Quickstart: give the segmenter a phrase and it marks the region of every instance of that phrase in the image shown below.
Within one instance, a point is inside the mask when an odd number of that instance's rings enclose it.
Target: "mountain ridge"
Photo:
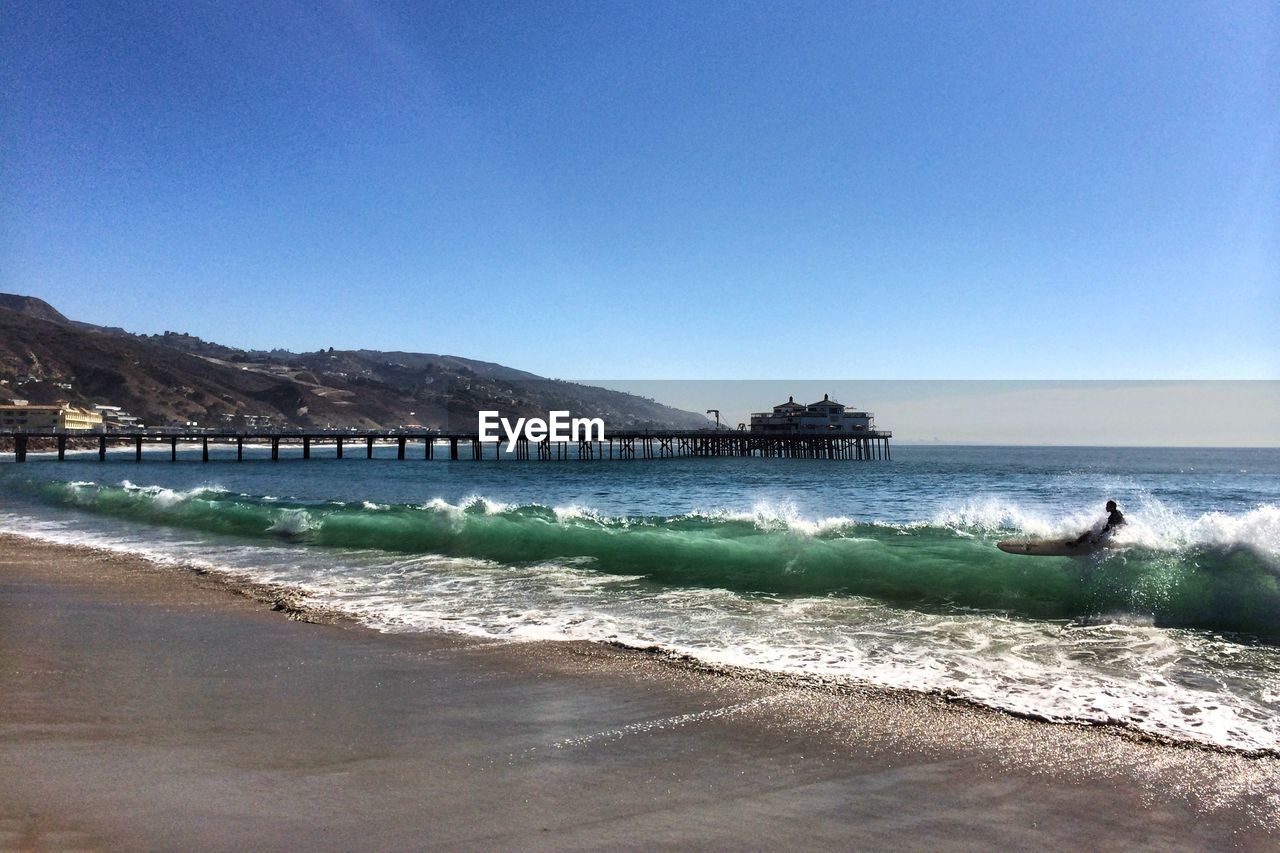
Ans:
[[[74,321],[40,298],[15,294],[0,294],[0,397],[10,396],[38,403],[63,399],[82,405],[118,405],[152,426],[193,423],[203,426],[242,426],[383,428],[408,425],[471,431],[479,409],[497,409],[507,416],[545,416],[547,411],[567,409],[577,416],[603,417],[608,428],[702,428],[710,425],[705,417],[623,392],[547,378],[504,365],[451,355],[394,351],[326,349],[304,354],[283,350],[245,350],[170,331],[154,336]]]

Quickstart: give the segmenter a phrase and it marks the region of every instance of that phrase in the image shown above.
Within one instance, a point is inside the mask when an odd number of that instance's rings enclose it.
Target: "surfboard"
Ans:
[[[1076,545],[1073,540],[1005,540],[997,543],[997,547],[1006,553],[1037,556],[1080,556],[1092,554],[1106,547],[1105,543],[1087,541]]]

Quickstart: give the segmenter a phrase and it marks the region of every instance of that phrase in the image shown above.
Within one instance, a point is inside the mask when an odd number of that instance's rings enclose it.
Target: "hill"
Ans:
[[[33,297],[14,294],[0,293],[0,309],[8,310],[35,319],[45,320],[62,324],[70,324],[71,321],[43,300]]]
[[[662,405],[645,398],[588,385],[554,380],[497,364],[438,354],[329,349],[306,354],[283,350],[249,351],[213,343],[185,333],[142,335],[72,321],[42,299],[0,293],[0,396],[47,402],[63,399],[83,405],[118,405],[152,427],[193,422],[202,426],[239,427],[265,422],[278,427],[395,427],[409,425],[474,431],[478,409],[498,409],[506,416],[545,416],[546,411],[565,408],[578,416],[603,417],[609,428],[701,428],[710,425],[703,416]]]

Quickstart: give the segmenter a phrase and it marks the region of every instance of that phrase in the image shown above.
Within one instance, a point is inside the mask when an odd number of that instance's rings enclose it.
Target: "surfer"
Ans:
[[[1109,500],[1106,504],[1107,518],[1101,528],[1091,528],[1075,539],[1023,540],[1008,540],[995,543],[998,548],[1007,553],[1035,556],[1060,557],[1071,557],[1088,556],[1109,547],[1109,541],[1117,529],[1125,525],[1126,521],[1114,500]]]
[[[1103,527],[1096,533],[1091,529],[1085,532],[1080,536],[1069,544],[1077,546],[1089,543],[1100,543],[1109,539],[1119,527],[1124,526],[1127,522],[1114,500],[1108,500],[1105,506],[1108,516]]]

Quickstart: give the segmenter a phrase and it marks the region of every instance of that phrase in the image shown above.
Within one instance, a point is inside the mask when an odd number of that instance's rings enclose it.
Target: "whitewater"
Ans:
[[[1051,721],[1113,725],[1172,740],[1257,753],[1280,753],[1280,455],[1274,451],[1108,450],[1081,448],[903,448],[892,463],[861,464],[810,460],[676,460],[611,463],[338,462],[215,464],[44,462],[0,469],[0,531],[52,541],[88,545],[300,589],[317,605],[337,609],[386,631],[448,631],[495,639],[607,641],[683,655],[711,666],[759,670],[830,682],[932,692]],[[1087,559],[1018,557],[993,548],[1002,537],[1069,535],[1096,523],[1107,497],[1119,499],[1130,521],[1109,552]]]

